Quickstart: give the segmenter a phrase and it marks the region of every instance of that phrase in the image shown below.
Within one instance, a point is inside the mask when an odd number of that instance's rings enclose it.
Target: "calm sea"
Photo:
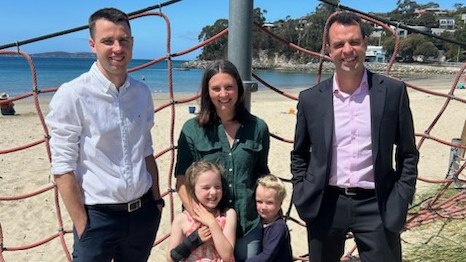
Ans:
[[[87,71],[94,61],[94,59],[80,58],[32,58],[37,72],[38,89],[57,87]],[[0,92],[7,92],[11,97],[28,92],[32,91],[32,79],[29,67],[26,61],[21,57],[8,57],[0,56]],[[287,72],[268,70],[257,70],[253,72],[276,88],[302,88],[312,86],[315,82],[315,74],[303,72]],[[166,61],[162,61],[145,69],[130,73],[134,78],[142,80],[150,87],[153,92],[168,92],[168,71]],[[201,69],[179,70],[181,65],[185,61],[174,61],[173,79],[174,83],[174,92],[198,92],[203,70]],[[129,66],[132,67],[148,62],[149,60],[134,59]],[[259,84],[259,90],[267,88]]]

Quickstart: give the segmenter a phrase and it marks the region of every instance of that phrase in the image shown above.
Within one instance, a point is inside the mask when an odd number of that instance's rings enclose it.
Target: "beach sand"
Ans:
[[[53,191],[49,190],[37,196],[17,201],[0,201],[0,221],[3,232],[3,247],[14,248],[32,244],[60,231],[59,229]],[[29,149],[7,154],[0,154],[0,197],[17,196],[30,193],[50,185],[49,160],[43,143]],[[16,103],[17,116],[0,116],[0,151],[13,148],[43,139],[45,133],[30,97]],[[296,102],[271,91],[259,91],[252,94],[251,101],[251,112],[267,121],[271,133],[292,140],[294,135]],[[433,179],[444,179],[448,170],[450,147],[431,140],[426,140],[420,148],[419,176]],[[410,89],[409,93],[415,124],[415,132],[422,133],[426,131],[441,109],[447,99]],[[466,105],[457,101],[452,101],[429,134],[446,141],[460,137],[465,123]],[[3,255],[6,261],[65,261],[66,258],[58,237],[45,244],[34,248],[18,251],[4,250]],[[291,179],[290,168],[290,152],[293,145],[272,138],[269,158],[270,172],[283,178]],[[170,134],[171,112],[170,108],[165,108],[156,114],[155,125],[152,131],[155,151],[159,152],[169,147],[172,143]],[[445,76],[431,76],[425,79],[415,79],[409,82],[437,92],[447,94],[454,79],[454,74]],[[174,187],[174,178],[170,173],[171,153],[169,152],[157,158],[160,174],[161,191],[165,192]],[[292,242],[292,247],[295,255],[302,255],[307,253],[306,229],[289,220]],[[188,113],[188,106],[198,106],[196,101],[184,104],[176,104],[176,110],[173,140],[175,145],[183,123],[194,115]],[[158,240],[170,232],[170,219],[172,214],[168,197],[166,197],[167,205],[163,212],[163,219],[157,235]],[[149,261],[165,261],[167,239],[153,248]],[[64,229],[71,229],[72,225],[65,208],[61,204],[61,212],[64,222]],[[157,107],[168,102],[167,94],[154,94],[154,100]],[[47,104],[51,96],[40,95],[40,105],[44,115],[48,110]],[[418,193],[426,191],[434,185],[419,181],[417,188]],[[291,185],[287,183],[288,193],[283,208],[288,209],[291,193]],[[71,252],[72,242],[72,234],[65,234],[66,246]],[[466,99],[466,90],[455,89],[454,95]],[[180,201],[174,193],[174,212],[180,211]],[[296,96],[303,89],[292,89],[285,91]],[[175,94],[176,100],[193,94]],[[293,207],[291,214],[293,218],[300,219]],[[402,238],[411,237],[408,232],[402,234]],[[354,246],[348,241],[347,249]],[[423,241],[421,238],[407,242]]]

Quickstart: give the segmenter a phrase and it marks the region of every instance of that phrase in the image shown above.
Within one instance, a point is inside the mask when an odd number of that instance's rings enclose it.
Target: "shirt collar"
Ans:
[[[367,71],[368,70],[364,69],[364,73],[360,83],[358,87],[352,94],[348,94],[340,91],[340,88],[336,77],[336,73],[334,73],[333,78],[333,94],[339,94],[340,96],[347,97],[358,94],[362,92],[366,92],[368,89],[368,78]]]
[[[118,90],[114,84],[109,80],[107,78],[100,70],[97,65],[97,62],[94,62],[91,67],[90,71],[95,77],[100,84],[100,85],[97,86],[102,89],[103,92],[107,93],[110,91],[118,93]],[[120,92],[124,91],[130,86],[129,77],[127,76],[125,81],[123,85],[120,88]]]

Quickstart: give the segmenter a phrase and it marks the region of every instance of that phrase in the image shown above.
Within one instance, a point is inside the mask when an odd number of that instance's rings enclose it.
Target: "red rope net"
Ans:
[[[45,124],[41,105],[46,105],[48,97],[43,94],[56,92],[57,87],[39,89],[34,63],[28,54],[21,51],[0,50],[0,55],[19,55],[25,59],[31,71],[32,91],[27,93],[0,101],[0,105],[17,101],[18,116],[9,119],[1,117],[2,125],[0,147],[0,177],[2,184],[0,194],[0,262],[7,260],[28,260],[32,253],[41,260],[71,261],[70,250],[72,243],[72,225],[59,197],[57,189],[49,175],[50,155],[48,130]],[[172,58],[184,55],[227,35],[227,29],[207,40],[191,48],[177,52],[171,52],[171,35],[169,19],[161,12],[148,12],[131,17],[137,19],[148,16],[154,16],[162,18],[166,25],[166,56],[157,58],[129,70],[130,72],[143,69],[165,60],[167,64],[168,80],[168,94],[162,94],[156,99],[156,119],[153,134],[157,160],[160,171],[163,196],[169,200],[164,212],[150,261],[164,261],[166,240],[169,236],[170,224],[173,219],[175,210],[179,210],[180,205],[175,193],[173,171],[176,147],[175,142],[179,134],[182,123],[193,116],[186,111],[186,104],[195,104],[200,95],[177,93],[173,85],[173,71]],[[419,182],[439,185],[425,199],[417,200],[416,204],[408,215],[406,230],[441,219],[465,219],[466,200],[464,172],[466,161],[457,154],[456,169],[448,169],[448,174],[442,176],[442,171],[420,169]],[[272,139],[269,161],[272,172],[286,181],[290,182],[289,161],[284,166],[282,161],[274,161],[283,158],[289,159],[289,153],[292,148],[297,94],[300,90],[292,90],[288,93],[279,89],[253,73],[254,78],[268,89],[266,105],[277,112],[274,116],[260,115],[252,99],[251,111],[269,123]],[[421,153],[421,162],[428,157],[423,154],[424,147],[435,147],[446,152],[453,150],[465,150],[466,146],[450,142],[450,138],[434,132],[436,126],[445,121],[457,123],[463,119],[448,119],[447,107],[454,103],[456,110],[465,110],[466,98],[455,94],[457,85],[466,67],[466,64],[459,68],[453,81],[444,85],[450,85],[448,93],[437,92],[406,82],[411,92],[418,91],[426,94],[426,104],[433,100],[442,106],[437,113],[422,121],[423,125],[415,125],[416,130],[422,130],[426,126],[424,132],[416,132],[418,147]],[[298,51],[320,59],[318,74],[320,82],[323,60],[330,61],[322,49],[320,53],[307,50],[279,37],[260,25],[256,25],[260,31]],[[288,223],[294,223],[302,226],[292,227],[291,232],[293,243],[301,243],[306,231],[288,199],[286,213]],[[385,74],[389,75],[399,47],[399,39],[395,32],[386,25],[370,18],[361,16],[366,20],[384,27],[396,39],[395,52],[387,66]],[[15,130],[21,130],[24,121],[37,123],[23,136],[23,132],[5,133],[3,124],[13,125]],[[29,112],[22,114],[20,107],[30,105],[31,99],[34,105],[33,113]],[[293,246],[295,255],[307,253],[307,244],[301,251]],[[354,246],[348,252],[343,259],[354,258]],[[279,118],[280,125],[270,125],[272,118]],[[291,185],[288,183],[289,195],[291,195]],[[58,242],[62,248],[57,247]]]

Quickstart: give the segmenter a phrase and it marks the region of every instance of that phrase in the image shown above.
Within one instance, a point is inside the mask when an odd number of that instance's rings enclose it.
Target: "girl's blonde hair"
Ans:
[[[272,174],[268,174],[259,178],[256,185],[260,185],[266,188],[272,189],[276,189],[276,194],[275,198],[281,205],[286,196],[286,189],[284,184],[279,178]]]
[[[227,204],[227,197],[228,193],[225,184],[225,180],[223,176],[223,168],[220,166],[214,163],[202,160],[192,163],[186,171],[185,176],[185,185],[188,197],[195,202],[200,203],[195,194],[195,186],[197,179],[199,175],[205,172],[211,171],[219,176],[221,181],[222,189],[222,197],[217,207],[218,209],[222,210],[227,207],[226,202]]]

